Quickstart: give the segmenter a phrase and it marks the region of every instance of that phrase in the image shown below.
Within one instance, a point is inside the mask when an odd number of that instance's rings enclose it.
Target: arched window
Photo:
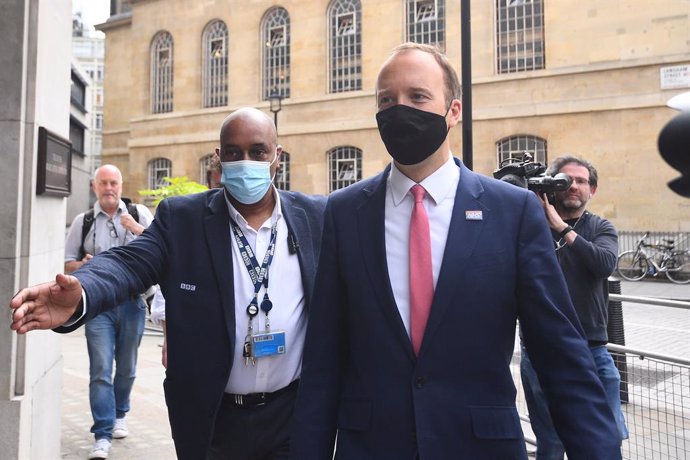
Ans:
[[[274,179],[274,185],[280,190],[290,190],[290,153],[283,151],[280,157],[280,164]]]
[[[358,148],[351,146],[341,146],[330,150],[327,154],[329,169],[329,193],[357,182],[361,180],[362,170],[361,172],[362,151]]]
[[[165,158],[157,158],[148,162],[148,179],[149,189],[154,190],[166,185],[165,177],[171,177],[171,173],[172,165],[171,161]]]
[[[151,109],[153,113],[164,113],[173,111],[173,42],[172,35],[165,31],[160,31],[154,38],[151,45]]]
[[[435,45],[440,49],[445,50],[445,0],[405,0],[407,6],[406,10],[407,14],[407,41],[424,44]]]
[[[207,174],[208,168],[212,161],[215,154],[213,152],[202,157],[199,161],[199,178],[198,182],[201,184],[207,184],[207,178],[208,178]]]
[[[532,155],[533,161],[542,163],[546,165],[547,157],[547,147],[546,140],[536,136],[530,135],[516,135],[499,140],[496,144],[497,150],[497,155],[498,167],[504,161],[510,158],[521,160],[526,152]]]
[[[507,73],[543,69],[545,65],[544,44],[544,23],[543,0],[496,0],[496,15],[497,73]]]
[[[361,24],[361,5],[359,0],[333,0],[329,8],[329,24],[330,76],[330,92],[334,93],[347,91],[360,90],[362,86],[361,37],[362,33]]]
[[[203,59],[203,107],[211,107],[226,106],[228,102],[228,31],[224,21],[216,20],[207,25],[204,30],[202,39],[203,47],[202,53]]]
[[[279,7],[274,7],[267,12],[262,20],[261,33],[263,72],[262,91],[263,99],[267,100],[273,92],[285,98],[290,97],[290,18],[286,9]]]

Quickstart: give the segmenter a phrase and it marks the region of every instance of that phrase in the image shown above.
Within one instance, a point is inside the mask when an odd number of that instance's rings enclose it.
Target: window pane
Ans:
[[[172,36],[167,32],[159,32],[154,38],[151,48],[151,100],[153,113],[160,113],[171,112],[173,109],[173,45]]]
[[[228,32],[225,23],[221,21],[214,21],[205,28],[203,36],[203,86],[202,90],[203,94],[203,107],[213,107],[226,106],[228,102]]]
[[[85,99],[86,87],[76,75],[72,73],[71,86],[71,102],[75,103],[80,107],[85,107]]]
[[[280,190],[290,190],[290,153],[283,151],[280,158],[280,165],[276,173],[274,180],[274,185]]]
[[[207,171],[210,164],[213,158],[213,153],[206,155],[199,160],[199,177],[198,182],[201,184],[207,184]]]
[[[328,152],[329,174],[329,192],[345,187],[361,180],[361,167],[362,153],[360,149],[350,146],[344,146],[335,148]]]
[[[165,158],[158,158],[150,161],[148,164],[148,181],[150,189],[157,189],[166,185],[165,177],[171,177],[171,161]]]
[[[280,7],[275,7],[266,14],[262,23],[263,80],[262,89],[263,98],[267,100],[273,91],[288,99],[290,95],[290,20],[287,11]]]
[[[497,73],[508,73],[513,72],[535,70],[544,68],[544,30],[542,0],[496,0],[497,48]]]
[[[522,160],[525,153],[531,154],[534,161],[546,164],[547,153],[546,150],[546,140],[536,136],[526,135],[520,135],[502,139],[497,143],[497,166],[500,167],[502,163],[510,159]]]
[[[362,89],[361,48],[361,6],[359,0],[334,0],[329,8],[330,40],[330,89],[332,93],[358,90]]]
[[[433,45],[437,46],[444,51],[445,47],[445,0],[407,0],[407,40],[412,42]]]
[[[84,129],[78,124],[70,120],[70,126],[69,139],[72,144],[72,154],[84,155]]]

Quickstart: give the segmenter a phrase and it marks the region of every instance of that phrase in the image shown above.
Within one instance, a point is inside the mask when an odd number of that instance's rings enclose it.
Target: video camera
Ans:
[[[558,173],[552,177],[545,174],[546,168],[544,164],[533,161],[532,156],[529,152],[524,152],[521,160],[510,156],[499,164],[499,169],[493,172],[493,177],[517,186],[531,190],[539,194],[544,193],[549,194],[553,192],[567,190],[570,186],[572,181],[570,177],[563,173]]]

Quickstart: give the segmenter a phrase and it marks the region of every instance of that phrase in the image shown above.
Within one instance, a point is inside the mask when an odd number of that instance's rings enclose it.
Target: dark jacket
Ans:
[[[337,435],[337,458],[341,460],[460,459],[526,459],[525,443],[515,402],[516,392],[510,368],[518,317],[554,417],[570,459],[621,459],[615,423],[557,263],[543,210],[534,193],[472,172],[457,161],[460,174],[445,250],[420,353],[416,357],[396,304],[388,274],[385,243],[385,194],[388,171],[331,194],[325,216],[322,250],[305,345],[303,367],[291,445],[293,460],[331,460]]]
[[[569,293],[588,342],[607,342],[608,302],[608,278],[613,272],[616,266],[618,250],[618,235],[612,224],[607,220],[586,211],[575,224],[574,229],[578,236],[571,246],[566,245],[557,251],[557,256],[568,286]]]
[[[140,292],[144,286],[159,284],[165,297],[168,341],[168,364],[164,386],[172,431],[178,459],[204,459],[211,440],[215,419],[233,363],[233,352],[236,336],[231,241],[228,209],[221,189],[194,195],[165,199],[158,207],[154,221],[148,229],[131,244],[102,253],[74,273],[83,286],[87,299],[87,314],[77,325],[120,303],[134,292]],[[312,197],[293,192],[280,192],[282,210],[290,233],[296,241],[305,295],[305,307],[310,305],[320,245],[325,197]]]

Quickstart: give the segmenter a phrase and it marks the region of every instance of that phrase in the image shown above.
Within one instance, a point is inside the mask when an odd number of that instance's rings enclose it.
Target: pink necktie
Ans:
[[[416,184],[410,189],[415,201],[410,224],[410,241],[409,246],[410,258],[409,262],[410,266],[409,274],[410,280],[410,318],[411,338],[414,351],[418,356],[429,315],[434,293],[431,252],[430,233],[428,216],[423,203],[423,199],[426,191],[421,185]]]

